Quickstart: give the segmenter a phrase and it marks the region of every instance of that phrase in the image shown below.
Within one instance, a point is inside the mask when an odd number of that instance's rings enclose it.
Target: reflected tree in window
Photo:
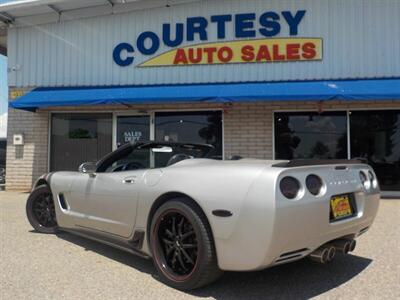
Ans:
[[[92,138],[88,130],[81,128],[77,128],[79,129],[75,129],[69,132],[69,138],[72,139],[88,139]]]
[[[278,159],[300,159],[319,158],[324,159],[347,158],[347,117],[345,112],[330,112],[319,114],[315,112],[296,112],[292,113],[275,113],[275,157]]]
[[[389,111],[360,111],[352,112],[350,120],[351,128],[351,156],[354,158],[360,158],[364,160],[372,166],[377,174],[382,190],[400,191],[400,111],[395,110]]]
[[[315,158],[323,158],[327,156],[325,155],[329,152],[329,148],[324,144],[320,141],[317,141],[314,146],[311,150],[311,156]]]
[[[211,156],[218,158],[222,158],[222,111],[202,111],[200,112],[168,112],[156,113],[155,120],[155,124],[156,132],[155,136],[157,141],[171,141],[197,143],[205,143],[213,145],[215,148],[214,152]]]

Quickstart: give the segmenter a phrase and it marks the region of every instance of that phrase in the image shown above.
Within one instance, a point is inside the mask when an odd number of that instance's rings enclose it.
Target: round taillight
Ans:
[[[377,186],[377,181],[375,175],[370,171],[368,171],[368,177],[371,184],[375,189]]]
[[[289,199],[293,199],[296,198],[300,190],[300,185],[299,181],[296,178],[288,176],[286,177],[284,177],[280,182],[280,188],[281,192],[285,197]]]
[[[364,188],[369,189],[370,185],[370,181],[368,179],[366,175],[363,171],[360,171],[359,175],[360,177],[361,183],[363,184]]]
[[[368,176],[370,181],[372,182],[375,178],[372,172],[370,171],[368,171]]]
[[[323,186],[323,184],[322,179],[318,176],[313,174],[306,177],[306,186],[310,193],[315,196],[319,195]]]

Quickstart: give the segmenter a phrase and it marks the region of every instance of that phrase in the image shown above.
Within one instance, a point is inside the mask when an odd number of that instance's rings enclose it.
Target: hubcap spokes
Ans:
[[[34,201],[33,206],[33,212],[39,224],[45,227],[53,227],[57,225],[56,220],[55,210],[54,203],[52,199],[50,194],[45,194],[47,195],[42,195],[40,196]]]
[[[196,265],[198,250],[198,246],[197,237],[192,225],[188,219],[183,215],[177,212],[170,212],[162,217],[158,230],[158,236],[164,261],[168,269],[178,276],[184,276],[190,274]]]

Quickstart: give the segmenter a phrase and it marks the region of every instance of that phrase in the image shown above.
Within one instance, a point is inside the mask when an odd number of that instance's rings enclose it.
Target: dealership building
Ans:
[[[18,1],[0,5],[0,26],[7,38],[9,97],[6,188],[10,190],[27,190],[38,176],[49,171],[76,170],[82,162],[96,160],[125,143],[141,140],[152,140],[208,143],[214,145],[213,157],[228,159],[232,156],[272,159],[304,159],[308,158],[339,159],[359,158],[373,166],[380,180],[382,190],[388,194],[400,196],[400,1],[394,0],[155,0],[94,0]]]

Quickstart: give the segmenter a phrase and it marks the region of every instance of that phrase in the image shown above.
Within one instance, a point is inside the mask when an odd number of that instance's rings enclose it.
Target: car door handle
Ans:
[[[124,182],[122,183],[131,184],[135,183],[136,177],[128,177],[130,178],[126,178],[122,181]]]

